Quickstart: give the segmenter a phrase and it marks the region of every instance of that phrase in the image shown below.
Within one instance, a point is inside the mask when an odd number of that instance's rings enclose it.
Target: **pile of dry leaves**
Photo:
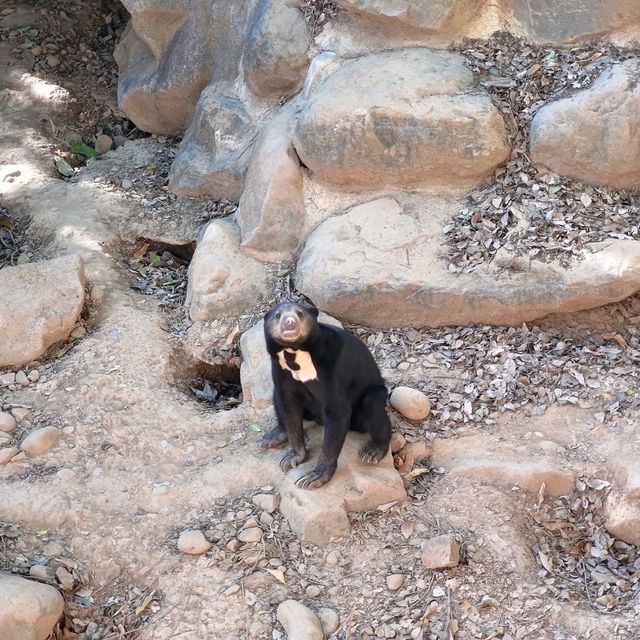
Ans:
[[[637,54],[629,50],[621,50],[610,44],[587,45],[566,49],[531,45],[508,34],[498,34],[488,42],[476,41],[465,44],[461,51],[483,87],[489,91],[493,101],[504,117],[513,151],[509,163],[498,169],[490,183],[475,190],[468,198],[465,207],[444,228],[448,243],[449,270],[456,273],[473,271],[479,264],[489,262],[500,248],[539,260],[557,260],[565,264],[578,255],[585,244],[610,238],[637,238],[639,233],[640,213],[638,202],[631,193],[600,187],[594,187],[540,170],[533,165],[527,154],[530,124],[537,111],[548,101],[586,87],[606,68],[619,61]]]

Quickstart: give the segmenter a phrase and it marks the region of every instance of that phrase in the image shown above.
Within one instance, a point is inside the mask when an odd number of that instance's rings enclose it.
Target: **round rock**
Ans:
[[[180,533],[177,544],[177,549],[183,553],[194,555],[199,555],[204,553],[210,549],[212,545],[205,537],[201,530],[185,530]]]
[[[113,146],[114,142],[112,138],[107,135],[103,134],[98,136],[95,143],[95,149],[98,154],[101,155],[111,150]]]
[[[279,605],[277,609],[277,618],[284,628],[287,635],[288,640],[324,640],[324,635],[320,619],[315,613],[297,601],[291,600],[286,600]]]
[[[54,427],[44,427],[29,434],[23,441],[20,448],[29,456],[36,456],[44,454],[52,448],[58,442],[60,433],[58,429]]]
[[[404,582],[405,576],[401,574],[391,574],[386,577],[387,588],[391,591],[396,591],[401,588]]]
[[[0,412],[0,431],[5,433],[9,433],[14,430],[17,425],[17,421],[11,414],[4,412]]]
[[[0,449],[0,465],[9,463],[19,452],[18,448],[12,447],[9,447]]]
[[[332,609],[324,607],[318,610],[318,616],[321,622],[322,628],[326,637],[327,637],[336,632],[340,625],[340,619],[338,613]]]
[[[396,432],[392,434],[390,445],[390,449],[392,453],[396,453],[404,447],[406,443],[406,439],[404,435]]]
[[[247,529],[243,530],[239,533],[237,537],[240,542],[247,543],[255,543],[260,541],[263,537],[263,533],[261,529],[257,527]]]
[[[0,574],[0,636],[7,639],[36,640],[46,640],[52,632],[54,626],[63,613],[64,600],[56,588],[17,576],[6,574]]]
[[[390,399],[390,405],[405,417],[411,420],[423,420],[429,415],[431,407],[430,402],[425,394],[415,389],[408,387],[398,387],[393,390]]]

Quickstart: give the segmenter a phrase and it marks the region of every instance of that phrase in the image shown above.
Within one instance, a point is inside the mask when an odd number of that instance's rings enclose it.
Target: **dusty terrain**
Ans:
[[[117,108],[112,47],[125,15],[114,3],[9,3],[0,12],[0,233],[0,266],[48,257],[73,248],[86,258],[89,300],[77,336],[27,368],[39,371],[39,381],[18,389],[0,388],[2,409],[28,409],[15,434],[16,442],[35,426],[58,425],[64,435],[47,455],[0,466],[0,568],[26,574],[34,563],[67,568],[74,577],[61,638],[283,638],[274,607],[288,597],[339,613],[340,625],[333,638],[630,639],[640,636],[640,551],[604,532],[606,494],[620,492],[639,467],[640,435],[637,400],[639,301],[635,299],[588,313],[547,319],[539,327],[377,331],[351,326],[369,343],[390,385],[405,383],[427,391],[434,409],[428,421],[410,424],[395,415],[396,430],[412,442],[427,441],[430,453],[404,477],[410,500],[352,517],[352,536],[323,548],[301,545],[278,510],[267,519],[250,498],[257,493],[276,493],[282,478],[276,452],[260,452],[256,440],[273,418],[232,400],[238,388],[223,384],[223,402],[208,403],[203,377],[218,378],[209,368],[193,366],[182,302],[189,248],[205,220],[233,213],[234,204],[175,197],[165,189],[166,174],[177,140],[142,136]],[[420,540],[438,533],[454,533],[464,547],[460,567],[430,572],[420,564]],[[102,132],[130,141],[89,164],[68,149],[71,138],[91,143]],[[175,547],[179,531],[197,525],[215,545],[200,558],[180,554]],[[237,350],[236,322],[244,331],[259,314],[222,320],[212,328],[212,335],[232,337],[226,351],[231,381]],[[237,549],[232,541],[248,519],[259,518],[264,538],[254,549]],[[56,154],[81,168],[65,182],[53,164]],[[287,269],[274,275],[274,296],[288,292]],[[580,483],[570,498],[556,498],[581,478],[606,480]],[[402,586],[391,592],[385,577],[403,575]],[[78,40],[64,49],[73,22]],[[526,380],[509,377],[516,366]],[[58,56],[58,64],[46,63],[46,55]]]

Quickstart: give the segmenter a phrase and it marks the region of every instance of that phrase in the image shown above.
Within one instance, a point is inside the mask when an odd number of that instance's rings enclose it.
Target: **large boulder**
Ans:
[[[0,269],[0,363],[0,367],[20,366],[38,358],[53,344],[69,337],[81,313],[84,300],[84,273],[82,260],[74,254],[51,260]]]
[[[241,231],[243,252],[258,259],[275,262],[292,257],[303,239],[304,217],[303,179],[300,165],[291,143],[294,123],[293,110],[285,107],[267,126],[257,143],[246,179],[236,216]]]
[[[537,163],[543,165],[557,173],[570,176],[595,184],[602,184],[620,188],[640,188],[640,129],[638,122],[640,111],[640,58],[625,61],[603,72],[591,87],[570,97],[547,104],[538,111],[532,122],[530,138],[531,158]]]
[[[508,16],[514,27],[518,27],[533,40],[537,42],[564,43],[595,36],[628,26],[631,23],[640,21],[640,4],[635,0],[610,0],[606,2],[599,0],[539,0],[535,2],[528,0],[507,0]]]
[[[64,601],[57,589],[52,586],[29,580],[19,576],[0,573],[0,637],[4,640],[47,640],[52,632],[54,626],[63,613]]]
[[[510,155],[504,121],[486,94],[471,90],[473,77],[460,56],[453,53],[414,48],[372,54],[348,61],[336,72],[320,82],[300,115],[294,143],[298,155],[317,179],[352,190],[372,189],[388,186],[405,187],[475,181],[489,174]]]
[[[492,264],[469,274],[453,275],[447,269],[446,262],[439,257],[443,236],[429,231],[425,222],[405,213],[394,199],[384,198],[355,207],[345,214],[329,218],[311,233],[301,254],[296,271],[296,285],[299,290],[328,312],[349,321],[379,327],[414,326],[418,327],[475,324],[516,325],[557,312],[570,312],[600,306],[626,298],[640,290],[640,243],[630,240],[613,240],[586,247],[581,260],[566,268],[556,264],[533,262],[508,255],[498,255]]]
[[[185,304],[193,321],[206,321],[213,320],[222,315],[242,313],[266,295],[268,290],[265,270],[262,264],[242,254],[239,249],[240,234],[236,224],[226,220],[214,220],[207,227],[202,238],[199,242],[189,267],[187,292]]]

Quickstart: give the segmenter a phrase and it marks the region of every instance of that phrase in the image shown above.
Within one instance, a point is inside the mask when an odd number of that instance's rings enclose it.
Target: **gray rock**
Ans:
[[[211,195],[236,201],[241,195],[245,176],[251,156],[251,148],[255,141],[254,123],[242,100],[238,98],[230,87],[221,87],[215,82],[203,91],[190,126],[182,141],[180,150],[172,165],[169,177],[171,189],[179,195]]]
[[[64,602],[62,597],[56,588],[14,575],[0,573],[0,638],[8,640],[46,640],[52,632],[54,626],[63,613]]]
[[[345,62],[340,69],[319,83],[300,116],[294,140],[295,150],[316,179],[351,190],[377,189],[385,187],[415,187],[423,185],[476,181],[489,174],[509,156],[504,120],[485,93],[472,91],[472,74],[458,54],[415,48],[371,54]]]
[[[266,347],[264,336],[264,328],[263,319],[241,336],[240,344],[242,359],[240,374],[244,401],[249,403],[253,408],[264,408],[272,405],[273,387],[270,359]],[[320,311],[318,320],[322,323],[343,327],[339,321]]]
[[[113,148],[114,142],[112,138],[108,135],[102,134],[97,137],[95,144],[95,149],[98,154],[101,155],[108,152]]]
[[[300,89],[308,62],[307,51],[310,39],[305,20],[295,2],[288,2],[265,0],[259,4],[254,15],[252,28],[243,60],[244,76],[245,82],[254,93],[262,97],[289,95]]]
[[[510,255],[497,255],[491,265],[469,274],[454,275],[448,272],[445,262],[438,257],[443,243],[440,227],[407,215],[393,199],[385,198],[354,207],[347,213],[326,220],[310,234],[298,262],[295,284],[299,290],[328,312],[355,323],[379,327],[414,326],[418,327],[477,324],[516,325],[556,312],[571,312],[600,306],[626,298],[640,290],[640,243],[630,240],[613,240],[586,247],[582,259],[566,268],[553,263],[530,262]]]
[[[41,357],[49,346],[68,337],[80,314],[84,299],[84,274],[82,260],[76,256],[68,256],[51,260],[0,269],[0,350],[0,367],[19,366]]]
[[[185,304],[193,321],[205,321],[214,319],[223,314],[240,314],[266,295],[268,290],[264,267],[258,262],[242,254],[239,249],[240,235],[238,228],[231,222],[226,220],[215,220],[210,223],[197,247],[189,267],[187,295]]]
[[[28,435],[23,441],[21,445],[21,450],[25,452],[30,457],[42,455],[48,451],[57,444],[60,436],[60,431],[56,428],[51,426],[35,430]]]
[[[287,600],[279,604],[277,611],[277,618],[284,628],[287,635],[287,640],[324,640],[324,636],[320,620],[316,614],[299,602],[292,600]]]
[[[605,71],[588,89],[577,92],[573,96],[549,103],[541,108],[533,119],[530,136],[530,147],[532,159],[557,173],[595,184],[602,184],[620,188],[634,188],[640,186],[640,130],[637,126],[638,116],[640,112],[640,87],[638,83],[640,72],[640,58],[625,61]]]
[[[243,252],[257,259],[273,262],[291,258],[302,241],[305,211],[303,193],[303,179],[300,164],[291,143],[295,121],[292,107],[286,107],[269,124],[258,140],[246,178],[243,192],[236,215],[241,231]]]

